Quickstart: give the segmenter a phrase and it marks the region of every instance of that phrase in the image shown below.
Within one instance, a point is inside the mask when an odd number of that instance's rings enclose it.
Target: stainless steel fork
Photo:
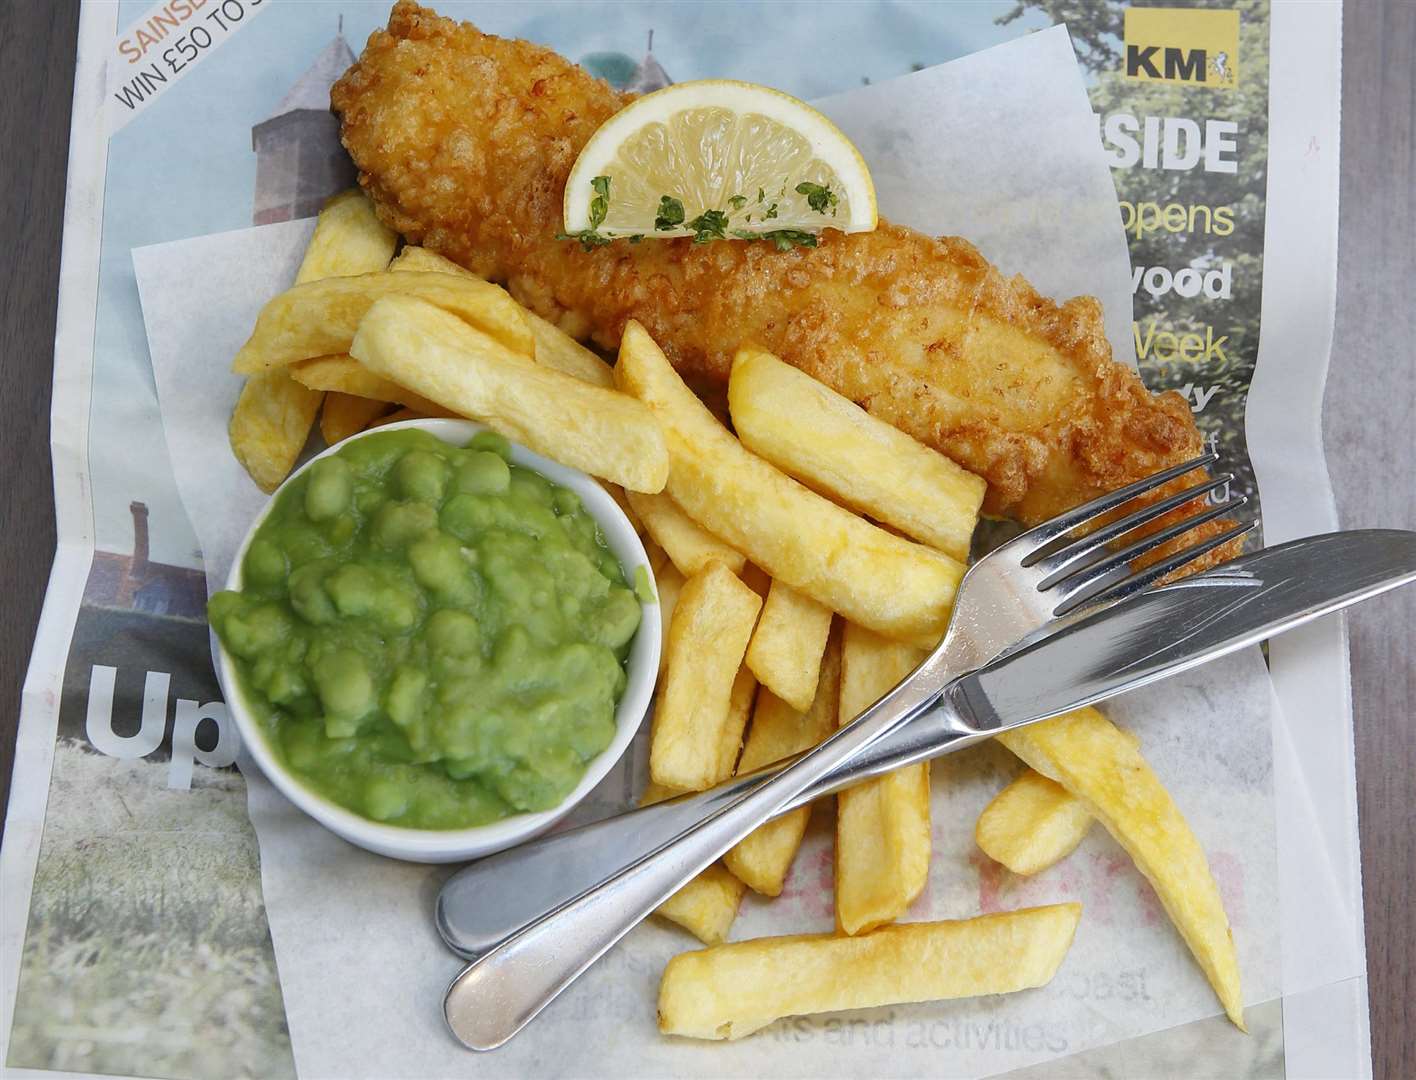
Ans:
[[[906,680],[811,751],[723,785],[569,831],[480,860],[449,880],[438,901],[437,923],[446,941],[462,954],[477,957],[449,987],[444,1012],[455,1035],[472,1049],[491,1049],[504,1043],[640,920],[765,820],[816,797],[986,736],[957,727],[947,712],[928,712],[947,683],[1019,644],[1141,589],[1253,527],[1237,524],[1136,572],[1130,567],[1138,558],[1245,503],[1242,498],[1202,510],[1119,548],[1111,547],[1142,526],[1230,483],[1227,473],[1143,506],[1078,538],[1072,533],[1216,459],[1209,454],[1110,493],[1009,540],[972,566],[959,586],[952,623],[943,641]]]

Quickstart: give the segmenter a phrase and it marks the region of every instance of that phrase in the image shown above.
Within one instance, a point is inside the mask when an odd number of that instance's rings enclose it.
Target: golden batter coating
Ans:
[[[1178,393],[1150,394],[1130,369],[1112,359],[1097,301],[1084,296],[1059,304],[1041,296],[1021,277],[1005,278],[962,238],[932,238],[883,221],[873,234],[824,233],[818,247],[778,252],[770,244],[721,241],[697,246],[689,239],[623,241],[586,252],[574,241],[558,240],[564,185],[579,151],[600,124],[631,100],[543,46],[491,36],[402,0],[331,93],[344,141],[383,220],[402,235],[506,286],[523,304],[606,350],[615,349],[627,319],[639,319],[688,379],[701,387],[725,383],[737,346],[754,341],[981,476],[989,483],[985,511],[1036,523],[1066,507],[1200,453],[1202,443],[1185,400]]]

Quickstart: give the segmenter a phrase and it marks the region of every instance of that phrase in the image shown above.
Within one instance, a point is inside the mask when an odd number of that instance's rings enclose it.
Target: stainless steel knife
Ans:
[[[1416,578],[1416,533],[1394,530],[1360,530],[1311,537],[1255,552],[1171,585],[1149,589],[1016,648],[944,688],[941,705],[861,749],[857,755],[787,802],[782,812],[876,775],[951,751],[1000,731],[1108,698],[1225,655]],[[792,762],[786,761],[704,792],[647,807],[497,854],[472,865],[450,878],[437,901],[436,924],[450,949],[473,959],[496,947],[538,915],[575,900],[606,877],[606,849],[649,852],[670,841],[690,823],[716,813]],[[587,829],[602,833],[599,843],[584,843]]]

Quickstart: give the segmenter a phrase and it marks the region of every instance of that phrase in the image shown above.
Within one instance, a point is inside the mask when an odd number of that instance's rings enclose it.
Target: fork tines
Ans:
[[[1241,523],[1204,538],[1134,572],[1130,564],[1204,524],[1241,509],[1248,501],[1247,495],[1197,511],[1117,549],[1114,544],[1135,530],[1223,487],[1235,479],[1232,473],[1222,474],[1145,505],[1076,539],[1069,537],[1073,531],[1186,474],[1214,463],[1218,455],[1211,453],[1167,469],[1066,512],[1018,538],[1031,540],[1039,547],[1021,563],[1046,575],[1037,586],[1057,599],[1054,616],[1064,616],[1089,603],[1114,601],[1138,591],[1252,529],[1257,522]]]

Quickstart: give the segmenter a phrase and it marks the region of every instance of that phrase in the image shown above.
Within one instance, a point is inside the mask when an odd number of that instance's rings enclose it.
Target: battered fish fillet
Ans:
[[[676,239],[612,244],[589,252],[560,239],[563,186],[581,148],[600,125],[632,99],[542,46],[486,34],[402,1],[331,93],[343,140],[382,219],[405,237],[505,285],[519,301],[581,338],[612,351],[630,317],[642,322],[679,370],[700,388],[726,382],[737,346],[752,340],[988,480],[987,512],[1033,522],[1201,452],[1201,440],[1185,400],[1175,392],[1152,396],[1130,369],[1112,359],[1097,300],[1082,296],[1057,305],[1019,277],[1005,278],[962,238],[931,238],[883,221],[873,234],[824,233],[817,248],[778,252],[769,244]]]

